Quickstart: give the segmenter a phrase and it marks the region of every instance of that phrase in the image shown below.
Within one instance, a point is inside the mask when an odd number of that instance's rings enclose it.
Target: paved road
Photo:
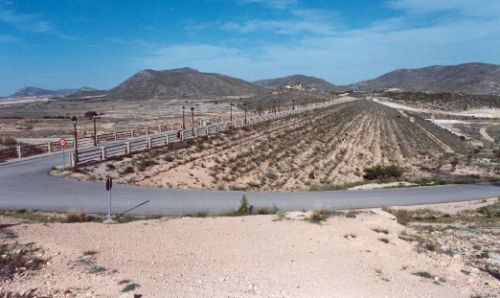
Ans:
[[[118,213],[147,200],[151,202],[133,211],[137,214],[184,214],[198,212],[219,213],[237,208],[242,195],[246,194],[251,204],[257,207],[275,205],[281,210],[298,210],[325,207],[341,209],[354,208],[368,208],[395,205],[407,205],[472,200],[500,196],[500,183],[470,185],[450,185],[412,188],[348,191],[302,192],[283,193],[273,192],[260,192],[181,190],[115,185],[113,189],[113,211]],[[13,164],[0,166],[0,209],[8,210],[19,209],[38,209],[42,211],[63,211],[74,210],[103,213],[107,212],[107,202],[105,190],[102,182],[81,182],[49,176],[47,171],[61,159],[59,155]]]

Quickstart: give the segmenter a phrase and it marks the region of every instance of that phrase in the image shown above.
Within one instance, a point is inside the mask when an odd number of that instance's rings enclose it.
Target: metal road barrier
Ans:
[[[322,103],[318,103],[303,107],[297,107],[293,111],[292,109],[283,111],[247,117],[246,124],[244,118],[239,118],[232,121],[226,121],[190,128],[161,132],[161,128],[158,132],[152,133],[139,131],[138,134],[143,136],[134,137],[136,132],[132,131],[129,138],[125,140],[120,140],[114,136],[112,141],[103,145],[89,148],[81,148],[78,152],[78,158],[72,151],[70,154],[70,163],[72,167],[82,165],[105,161],[109,159],[128,155],[149,150],[166,146],[187,140],[210,136],[218,134],[232,128],[239,128],[277,119],[312,110],[326,107],[343,102],[345,100],[339,99]]]

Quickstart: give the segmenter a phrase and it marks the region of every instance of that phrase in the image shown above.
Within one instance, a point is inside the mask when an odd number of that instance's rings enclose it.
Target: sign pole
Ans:
[[[111,211],[112,193],[112,179],[111,177],[107,177],[105,183],[106,190],[109,192],[108,197],[108,221],[111,222]]]
[[[111,220],[111,204],[112,192],[110,188],[109,193],[109,197],[108,212],[108,220]]]
[[[64,172],[65,169],[65,158],[64,145],[62,148],[62,168]]]

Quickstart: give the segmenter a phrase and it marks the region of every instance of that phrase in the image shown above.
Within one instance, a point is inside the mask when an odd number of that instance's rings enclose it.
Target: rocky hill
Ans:
[[[4,98],[15,98],[38,97],[46,97],[65,96],[76,93],[81,92],[91,92],[97,90],[89,87],[83,87],[76,89],[65,89],[51,90],[35,87],[28,86],[30,87],[24,87],[20,89],[13,94]]]
[[[313,88],[323,91],[331,91],[335,89],[335,85],[332,84],[325,80],[315,77],[311,76],[299,75],[292,75],[290,76],[283,77],[272,79],[268,79],[256,81],[254,83],[260,86],[271,89],[275,89],[286,86],[290,86],[299,83],[306,87]]]
[[[226,96],[245,96],[259,94],[266,92],[265,88],[258,86],[246,81],[223,75],[214,73],[205,73],[189,68],[181,68],[169,70],[159,71],[148,69],[143,70],[137,73],[116,87],[110,90],[106,98],[115,99],[130,99],[141,100],[157,98],[164,99],[187,98],[208,98]]]
[[[400,88],[408,91],[431,92],[444,92],[485,95],[500,95],[500,65],[480,63],[468,63],[451,66],[433,66],[416,69],[401,69],[390,72],[374,79],[361,82],[343,87],[345,89],[349,89],[366,91],[379,90],[390,88]]]

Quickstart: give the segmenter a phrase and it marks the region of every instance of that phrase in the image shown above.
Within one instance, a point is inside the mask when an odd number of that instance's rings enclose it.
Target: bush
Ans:
[[[244,194],[240,202],[240,206],[237,212],[241,215],[251,214],[250,213],[250,209],[248,203],[248,201],[245,195]]]
[[[66,214],[66,221],[69,223],[84,222],[88,222],[93,220],[93,218],[85,213],[78,212],[74,211],[71,211]]]
[[[309,219],[310,222],[315,223],[319,223],[327,219],[332,215],[332,211],[329,209],[325,208],[321,208],[321,209],[314,210],[312,214]]]
[[[403,169],[395,165],[377,165],[372,167],[364,169],[365,174],[363,176],[364,179],[369,180],[377,180],[384,181],[393,180],[397,179],[401,177],[403,173]]]

